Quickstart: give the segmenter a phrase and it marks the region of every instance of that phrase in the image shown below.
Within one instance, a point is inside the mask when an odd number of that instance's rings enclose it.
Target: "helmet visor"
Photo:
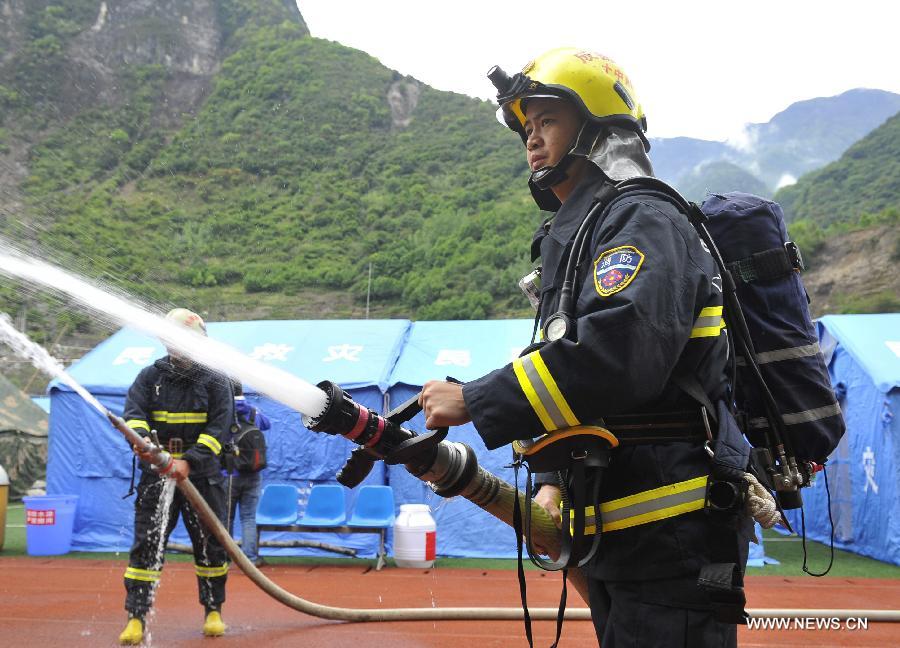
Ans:
[[[546,89],[534,93],[522,94],[506,102],[499,107],[496,114],[498,121],[502,124],[514,130],[524,129],[524,126],[526,118],[525,113],[528,101],[532,99],[564,99],[558,94],[549,93]]]

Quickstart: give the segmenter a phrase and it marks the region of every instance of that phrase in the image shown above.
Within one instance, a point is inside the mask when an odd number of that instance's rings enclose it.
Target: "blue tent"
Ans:
[[[428,380],[441,380],[449,376],[462,381],[472,380],[508,363],[518,355],[531,338],[533,320],[492,320],[488,321],[438,321],[413,323],[403,351],[390,379],[391,387],[388,392],[391,404],[396,405],[415,395]],[[425,484],[412,476],[401,466],[390,466],[388,476],[389,482],[402,501],[416,501],[430,504],[437,524],[437,554],[448,556],[497,557],[514,557],[516,553],[515,535],[510,527],[461,497],[445,499],[433,494]],[[488,452],[472,424],[451,428],[448,440],[467,444],[475,450],[480,466],[510,483],[514,482],[513,470],[506,467],[511,463],[512,455],[509,446]],[[424,430],[424,417],[420,413],[410,423],[411,429]]]
[[[900,500],[897,495],[900,478],[900,421],[894,415],[900,409],[900,313],[863,315],[829,315],[820,319],[818,325],[821,344],[847,425],[847,433],[826,464],[836,546],[900,566]],[[813,485],[803,491],[807,537],[823,542],[829,542],[831,530],[828,513],[825,480],[820,472]],[[794,512],[790,522],[799,531],[800,516]]]
[[[92,551],[127,551],[132,539],[133,498],[121,499],[128,490],[133,455],[123,438],[100,414],[66,386],[55,381],[50,386],[51,409],[48,467],[48,493],[79,494],[72,549]],[[406,320],[330,321],[277,321],[210,323],[209,336],[315,384],[326,378],[340,384],[359,403],[381,412],[388,376],[395,363],[410,323]],[[283,405],[253,393],[252,385],[247,386],[247,398],[272,420],[272,430],[268,433],[269,467],[263,472],[263,483],[292,483],[299,487],[301,504],[313,483],[331,483],[353,447],[343,438],[309,432],[302,426],[299,414]],[[140,369],[166,353],[158,340],[124,328],[95,348],[71,368],[70,374],[108,409],[121,415],[126,393]],[[340,539],[317,533],[313,539],[361,549],[363,554],[374,554],[376,541],[367,535],[355,535]],[[378,463],[366,483],[384,483],[384,467]],[[183,543],[188,538],[181,524],[172,538]]]
[[[210,323],[210,336],[313,383],[327,378],[343,386],[358,403],[382,413],[416,395],[426,381],[450,376],[465,382],[511,362],[531,339],[533,320],[514,320],[426,322],[390,321],[281,321]],[[98,413],[64,384],[51,383],[50,448],[48,466],[48,491],[55,494],[70,493],[80,495],[72,548],[79,550],[127,551],[132,537],[133,499],[121,499],[128,489],[132,454],[119,433]],[[515,535],[509,527],[461,497],[445,499],[434,494],[426,484],[408,474],[402,466],[386,467],[379,461],[365,483],[392,485],[396,503],[430,503],[437,525],[437,553],[445,556],[512,557],[516,554]],[[332,482],[354,446],[342,438],[309,432],[302,426],[299,414],[284,405],[256,394],[246,385],[247,398],[272,418],[273,428],[268,434],[269,466],[262,474],[264,483],[292,483],[301,490],[301,508],[312,484]],[[127,390],[140,369],[165,353],[158,341],[125,328],[95,348],[69,371],[112,412],[121,413]],[[509,446],[488,452],[472,424],[451,428],[449,439],[472,446],[484,468],[510,483],[515,482]],[[304,537],[361,549],[361,555],[373,555],[376,542],[368,535],[337,536],[292,534],[279,539]],[[425,428],[421,413],[405,425],[418,432]],[[173,539],[186,543],[186,533],[180,524]],[[311,550],[277,549],[277,553],[311,553]],[[761,547],[750,557],[763,559]]]

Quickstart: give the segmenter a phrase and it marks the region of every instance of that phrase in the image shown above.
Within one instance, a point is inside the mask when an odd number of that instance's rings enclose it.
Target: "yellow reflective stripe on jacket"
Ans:
[[[705,495],[708,475],[699,477],[634,494],[623,498],[601,503],[602,532],[613,531],[656,521],[702,509],[705,502]]]
[[[126,570],[124,576],[126,579],[150,582],[159,582],[161,575],[161,571],[157,570],[147,570],[129,566]]]
[[[197,444],[201,444],[206,446],[212,450],[215,455],[219,455],[222,451],[222,447],[218,440],[214,437],[210,435],[206,434],[200,434],[197,440]]]
[[[576,417],[559,389],[538,351],[536,351],[513,361],[513,369],[521,388],[533,409],[544,427],[548,432],[562,428],[580,425],[580,421]]]
[[[203,578],[212,578],[224,576],[228,573],[228,563],[224,564],[224,565],[216,567],[208,567],[195,564],[195,571],[197,576]]]
[[[721,331],[726,325],[722,317],[723,306],[719,306],[705,307],[701,311],[691,330],[690,338],[707,337],[712,337],[720,335]]]
[[[596,532],[595,506],[589,506],[585,508],[585,522],[584,535],[594,535]],[[574,535],[574,512],[569,510],[570,516],[570,535]]]
[[[208,414],[205,412],[181,412],[153,411],[150,418],[155,422],[164,422],[170,424],[181,424],[204,423],[208,422]]]
[[[125,422],[127,426],[133,429],[142,429],[148,432],[151,431],[147,421],[139,419],[132,419]]]

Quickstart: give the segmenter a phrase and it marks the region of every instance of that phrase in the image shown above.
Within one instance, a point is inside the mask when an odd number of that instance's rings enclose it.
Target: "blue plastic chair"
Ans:
[[[306,508],[297,524],[305,526],[336,527],[344,525],[346,518],[346,511],[344,487],[340,485],[316,484],[311,489]]]
[[[393,491],[391,487],[386,485],[369,485],[361,487],[351,516],[348,525],[354,527],[388,528],[392,526],[395,520]]]
[[[298,491],[294,485],[284,484],[268,484],[264,488],[257,507],[256,516],[256,524],[261,525],[280,525],[289,526],[296,522],[298,515]]]

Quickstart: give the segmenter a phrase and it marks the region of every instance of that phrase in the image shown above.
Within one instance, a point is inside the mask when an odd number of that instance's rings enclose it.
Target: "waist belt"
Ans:
[[[600,504],[601,531],[605,533],[649,523],[703,509],[705,503],[708,475],[698,477],[637,493]],[[585,508],[585,535],[596,535],[596,509],[593,505]],[[572,523],[572,517],[570,512],[570,528]]]
[[[692,411],[667,412],[635,415],[623,415],[604,417],[600,425],[612,432],[619,441],[619,445],[625,446],[652,443],[679,442],[701,442],[712,441],[712,432],[707,421],[700,410]]]

